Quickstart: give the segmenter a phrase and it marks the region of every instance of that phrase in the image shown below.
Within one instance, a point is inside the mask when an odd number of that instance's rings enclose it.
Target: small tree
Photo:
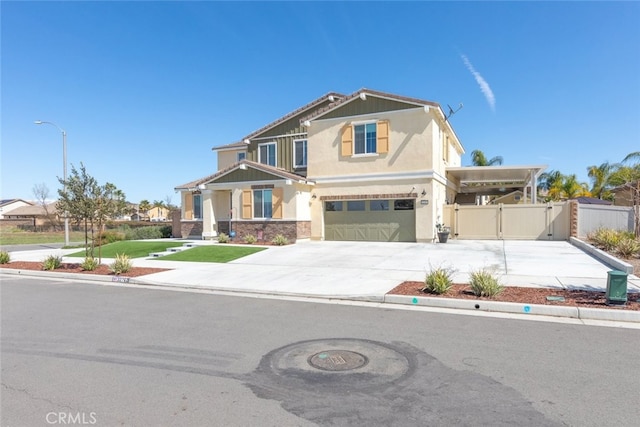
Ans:
[[[112,184],[108,183],[103,186],[99,185],[96,179],[88,174],[82,162],[79,171],[71,164],[71,173],[66,182],[58,177],[59,182],[63,185],[63,189],[58,190],[60,199],[56,207],[59,215],[67,214],[74,221],[83,225],[85,237],[85,256],[94,258],[95,234],[96,226],[100,232],[106,219],[121,213],[125,206],[125,195]]]

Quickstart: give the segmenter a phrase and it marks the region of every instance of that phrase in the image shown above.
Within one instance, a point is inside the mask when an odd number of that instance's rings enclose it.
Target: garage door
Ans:
[[[324,205],[325,214],[325,240],[350,241],[384,241],[415,242],[415,204],[413,199],[382,200],[374,200],[334,201],[326,201]]]

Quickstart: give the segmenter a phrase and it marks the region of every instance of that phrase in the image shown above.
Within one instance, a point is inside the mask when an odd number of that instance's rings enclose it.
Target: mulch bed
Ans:
[[[92,271],[84,271],[79,263],[63,263],[60,268],[50,271],[52,272],[77,273],[99,275],[105,275],[116,276],[111,271],[108,265],[102,264]],[[41,262],[17,261],[16,261],[0,265],[0,268],[6,268],[26,270],[30,270],[43,271]],[[119,276],[126,277],[137,277],[146,275],[170,270],[171,269],[161,268],[133,267],[129,272],[120,274]]]
[[[610,306],[606,304],[605,293],[585,290],[568,290],[506,286],[500,294],[492,298],[484,297],[476,297],[471,291],[469,286],[465,284],[454,284],[447,293],[439,295],[422,292],[423,282],[407,281],[388,292],[388,294],[429,297],[463,299],[521,303],[526,304],[536,304],[562,306],[571,306],[625,310],[633,310],[640,311],[640,293],[627,293],[627,303],[623,306]],[[548,301],[546,296],[559,296],[564,297],[565,301]]]

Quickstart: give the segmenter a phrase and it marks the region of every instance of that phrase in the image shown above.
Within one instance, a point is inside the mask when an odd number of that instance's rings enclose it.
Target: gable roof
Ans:
[[[315,111],[300,120],[301,123],[319,118],[326,114],[355,100],[360,99],[360,97],[370,95],[376,97],[417,105],[415,107],[428,106],[440,108],[439,104],[432,101],[428,101],[415,98],[402,96],[384,92],[364,88],[361,89],[321,109]]]
[[[174,190],[193,190],[198,189],[200,185],[210,183],[221,177],[239,169],[241,169],[249,167],[275,176],[283,179],[294,180],[297,182],[302,181],[305,183],[313,183],[300,175],[299,175],[288,172],[282,169],[259,163],[257,163],[244,159],[226,168],[219,171],[213,174],[185,184],[175,187]]]
[[[239,141],[233,143],[215,147],[212,148],[213,151],[232,148],[238,148],[246,146],[246,141],[255,138],[280,124],[294,117],[307,111],[311,110],[324,102],[343,99],[345,95],[334,92],[330,92],[291,112],[283,116],[255,131],[246,136]]]
[[[42,216],[46,214],[44,207],[40,205],[29,205],[27,206],[21,206],[11,210],[4,215],[6,216]],[[46,205],[50,214],[56,214],[56,206],[57,202],[53,202]]]
[[[22,199],[4,199],[0,200],[0,207],[4,207],[4,206],[17,202],[23,202],[27,204],[32,205],[32,203],[24,200]]]

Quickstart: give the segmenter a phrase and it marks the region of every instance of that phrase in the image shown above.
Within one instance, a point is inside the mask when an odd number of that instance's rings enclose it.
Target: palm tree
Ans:
[[[615,165],[611,165],[607,161],[599,166],[592,165],[587,168],[589,177],[592,181],[592,187],[591,192],[596,198],[603,199],[603,193],[605,193],[611,185],[610,180],[612,172],[615,170]]]
[[[629,154],[624,158],[622,162],[624,163],[629,161],[632,160],[638,160],[640,163],[640,151],[636,152],[633,152]]]
[[[504,159],[500,156],[496,156],[488,160],[484,153],[480,150],[475,150],[471,152],[472,164],[474,166],[485,166],[502,165]]]
[[[152,207],[148,200],[144,199],[139,204],[139,211],[142,216],[146,217],[148,216],[148,212],[151,208]]]
[[[553,171],[542,173],[538,178],[538,186],[541,190],[548,191],[552,188],[557,181],[561,181],[563,177],[562,173],[560,171],[552,170]]]
[[[568,199],[584,196],[589,197],[591,194],[588,189],[588,185],[585,183],[581,183],[577,181],[577,176],[574,174],[565,177],[562,187],[563,192],[563,196]]]

